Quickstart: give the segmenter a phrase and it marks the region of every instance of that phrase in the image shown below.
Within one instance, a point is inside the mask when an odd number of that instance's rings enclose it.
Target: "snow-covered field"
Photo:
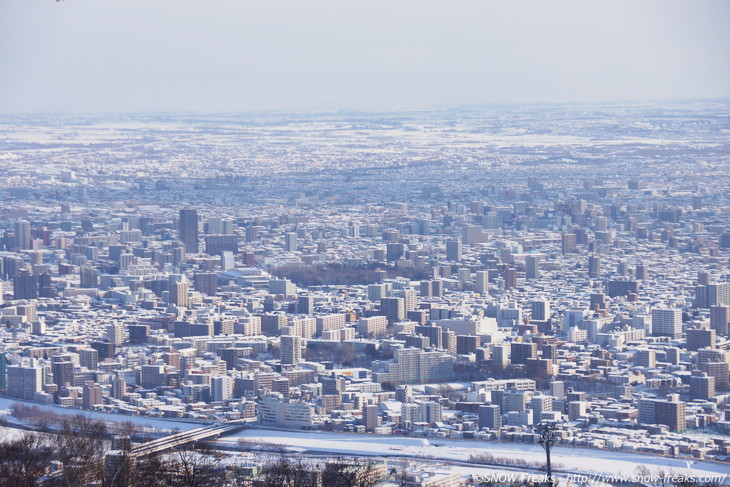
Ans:
[[[218,439],[215,443],[223,445],[233,445],[240,438],[286,446],[289,451],[308,452],[338,452],[343,454],[387,456],[410,456],[449,461],[467,461],[471,455],[488,453],[497,458],[519,458],[531,463],[542,464],[546,456],[539,445],[515,443],[487,442],[472,440],[436,439],[312,432],[281,431],[258,429],[245,429],[236,434]],[[635,475],[637,467],[644,465],[654,475],[662,472],[697,476],[725,474],[730,470],[730,466],[714,462],[679,459],[636,453],[606,450],[560,447],[555,446],[552,451],[552,459],[557,471],[564,470],[595,474]],[[481,468],[459,467],[473,474]]]
[[[0,398],[0,417],[4,417],[9,421],[18,421],[10,416],[10,408],[15,403],[20,403],[28,406],[32,406],[47,410],[60,415],[74,416],[80,414],[88,417],[106,422],[116,422],[120,423],[129,421],[140,427],[164,430],[171,430],[176,428],[182,431],[200,427],[201,423],[188,422],[128,415],[88,411],[49,405],[30,403],[9,398]]]

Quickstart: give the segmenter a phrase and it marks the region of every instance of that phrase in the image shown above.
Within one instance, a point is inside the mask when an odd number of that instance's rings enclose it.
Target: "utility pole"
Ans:
[[[540,435],[539,444],[542,446],[546,453],[546,467],[548,487],[554,487],[554,481],[552,477],[550,451],[555,441],[555,432],[557,428],[556,423],[552,422],[541,422],[533,428]]]

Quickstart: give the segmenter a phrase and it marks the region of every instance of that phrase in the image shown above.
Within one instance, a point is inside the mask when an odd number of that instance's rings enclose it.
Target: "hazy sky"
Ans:
[[[497,1],[421,0],[330,1],[310,0],[91,0],[0,0],[0,112],[199,111],[232,111],[270,109],[369,109],[516,102],[596,101],[730,97],[730,2],[723,0]]]

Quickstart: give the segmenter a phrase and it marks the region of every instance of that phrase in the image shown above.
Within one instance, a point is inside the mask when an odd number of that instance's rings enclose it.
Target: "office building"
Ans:
[[[197,210],[193,209],[181,209],[179,212],[179,239],[185,246],[186,253],[199,253],[199,227]]]

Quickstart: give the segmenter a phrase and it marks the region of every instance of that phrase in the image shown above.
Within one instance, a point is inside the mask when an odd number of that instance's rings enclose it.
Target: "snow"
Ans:
[[[490,442],[470,440],[412,438],[393,436],[359,435],[344,433],[305,432],[256,429],[245,429],[233,435],[220,438],[213,443],[232,446],[240,438],[285,446],[294,451],[307,452],[330,452],[357,455],[394,456],[410,456],[449,461],[466,461],[471,455],[488,453],[497,458],[520,458],[530,463],[543,464],[546,455],[539,445],[516,443]],[[680,474],[707,475],[725,474],[729,467],[721,463],[664,457],[638,453],[555,446],[552,451],[552,459],[557,471],[566,470],[590,474],[635,475],[637,467],[644,465],[652,473],[669,472]],[[480,466],[459,468],[472,474],[474,469],[482,471]]]
[[[0,398],[0,414],[9,413],[8,411],[14,403],[20,403],[29,406],[34,406],[61,415],[75,416],[80,414],[86,417],[108,422],[118,422],[120,423],[128,421],[133,423],[137,426],[162,430],[171,430],[176,428],[182,431],[188,430],[202,426],[202,423],[189,422],[139,416],[89,411],[84,410],[32,403],[9,398]],[[3,415],[9,422],[20,422],[6,414]]]

